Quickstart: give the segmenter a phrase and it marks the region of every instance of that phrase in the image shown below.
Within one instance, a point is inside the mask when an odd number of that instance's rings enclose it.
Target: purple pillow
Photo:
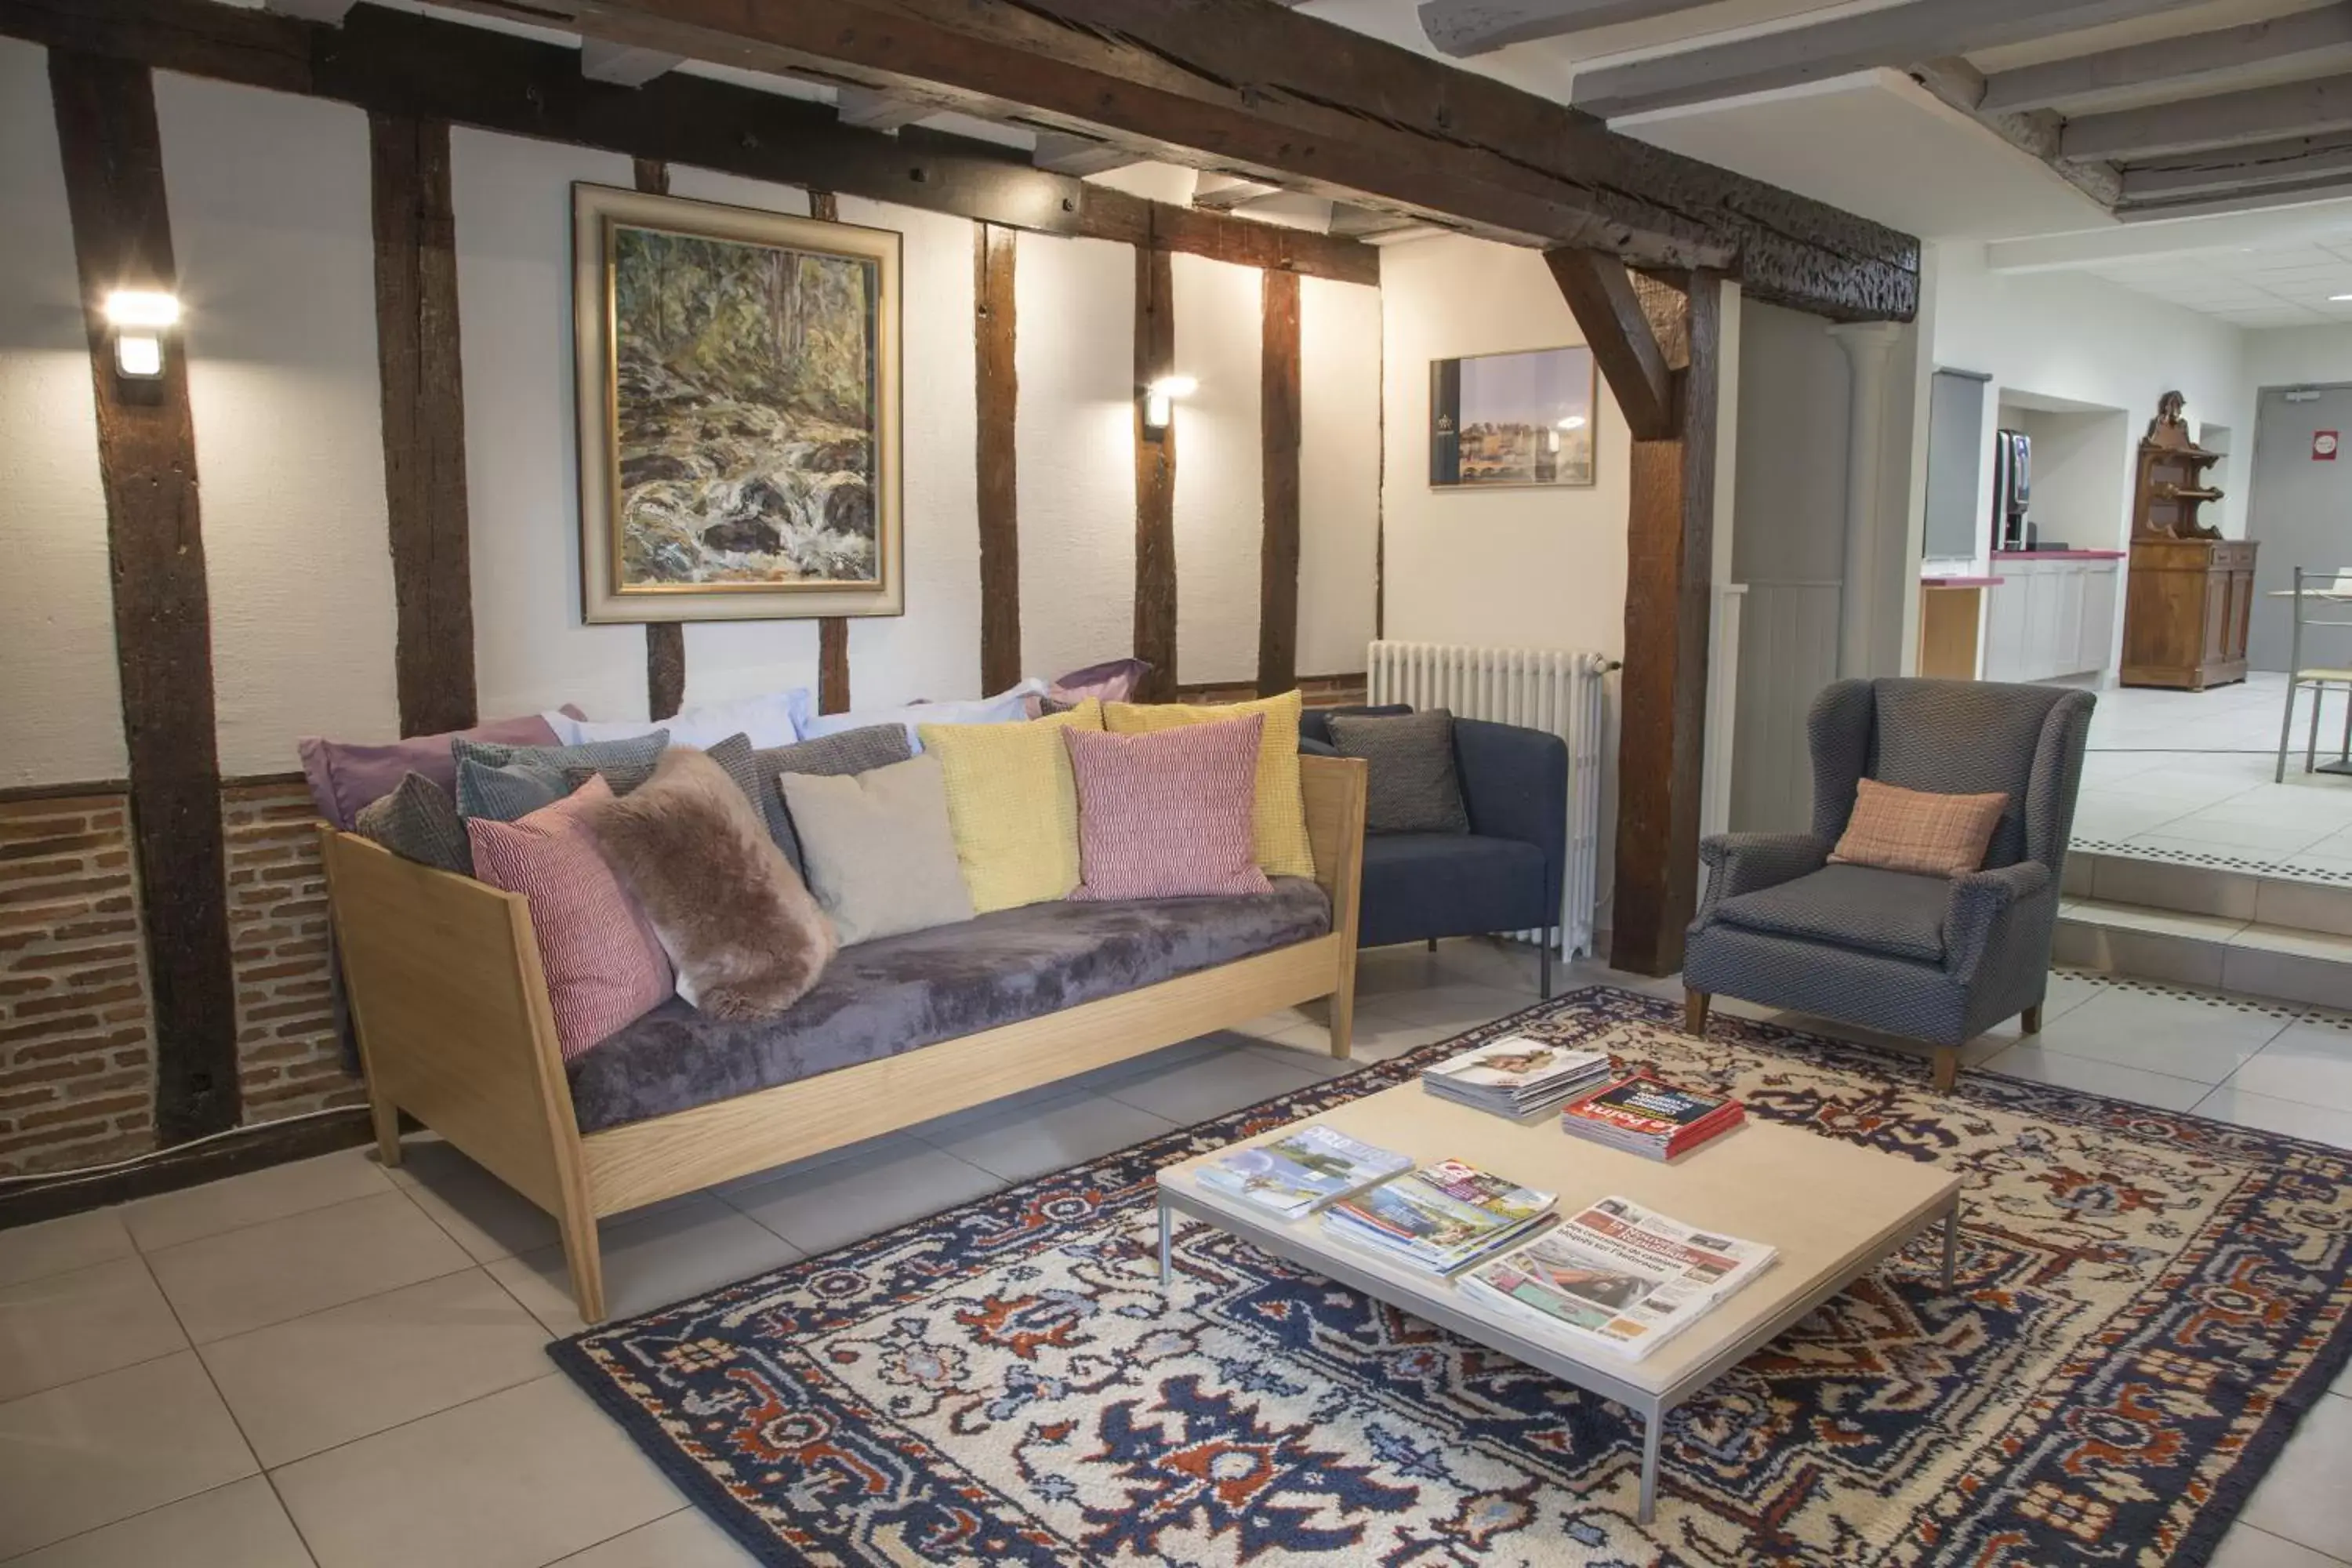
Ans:
[[[1072,708],[1090,696],[1106,702],[1129,700],[1140,681],[1154,668],[1148,662],[1135,658],[1123,658],[1100,663],[1063,675],[1051,683],[1046,696]]]
[[[317,737],[301,737],[297,745],[312,798],[322,817],[338,829],[351,830],[359,810],[398,787],[404,773],[416,771],[454,795],[456,767],[450,743],[456,737],[515,745],[550,746],[559,742],[545,720],[535,715],[495,721],[471,729],[375,744],[337,742]],[[576,718],[583,717],[568,705],[561,710]]]

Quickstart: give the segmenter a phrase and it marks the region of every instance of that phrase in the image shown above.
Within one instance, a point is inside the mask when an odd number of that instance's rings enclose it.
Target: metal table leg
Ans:
[[[1663,1436],[1664,1408],[1654,1408],[1646,1413],[1637,1514],[1638,1523],[1646,1526],[1653,1522]]]
[[[1163,1194],[1158,1204],[1160,1280],[1163,1287],[1172,1283],[1172,1210]]]
[[[1944,1243],[1942,1270],[1942,1288],[1948,1295],[1955,1289],[1957,1258],[1960,1215],[1960,1202],[1958,1194],[1955,1194],[1951,1205],[1944,1219]]]

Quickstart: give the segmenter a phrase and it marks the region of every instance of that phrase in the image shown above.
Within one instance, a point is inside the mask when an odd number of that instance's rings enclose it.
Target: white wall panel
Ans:
[[[1381,506],[1380,428],[1381,331],[1381,292],[1375,289],[1307,277],[1301,279],[1301,352],[1300,551],[1297,668],[1302,676],[1339,674],[1361,670],[1374,633],[1375,574]]]
[[[26,785],[121,777],[127,770],[112,626],[106,509],[100,480],[90,366],[43,50],[14,40],[0,40],[0,466],[6,477],[0,514],[0,625],[6,632],[0,672],[0,722],[12,740],[0,757],[0,785]]]
[[[304,733],[382,741],[398,736],[394,608],[383,461],[367,117],[350,107],[159,72],[154,86],[183,304],[210,596],[220,766],[226,774],[280,772],[299,766],[294,742]]]
[[[1256,675],[1264,508],[1261,413],[1262,276],[1259,270],[1181,254],[1172,257],[1175,370],[1198,379],[1198,390],[1174,406],[1178,442],[1174,506],[1174,525],[1178,592],[1178,679],[1183,683],[1247,681]]]

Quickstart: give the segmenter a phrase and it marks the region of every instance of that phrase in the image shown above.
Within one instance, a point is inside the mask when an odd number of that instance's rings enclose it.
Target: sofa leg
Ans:
[[[1328,1002],[1329,1011],[1328,1039],[1330,1055],[1336,1059],[1349,1059],[1351,1053],[1353,993],[1351,985],[1333,994]]]
[[[1709,1012],[1710,994],[1685,989],[1685,1013],[1686,1033],[1696,1037],[1705,1037]]]
[[[371,1092],[370,1100],[371,1116],[381,1164],[387,1168],[396,1168],[402,1163],[402,1146],[400,1142],[398,1108],[389,1099]]]
[[[1940,1094],[1949,1094],[1955,1086],[1959,1064],[1959,1052],[1957,1047],[1940,1046],[1936,1047],[1933,1071],[1935,1090]]]
[[[597,1224],[593,1215],[574,1210],[569,1205],[558,1219],[576,1309],[584,1323],[592,1327],[604,1321],[605,1307]]]
[[[1426,940],[1426,951],[1434,954],[1438,948],[1438,939],[1433,937]]]
[[[2038,1003],[2023,1010],[2021,1018],[2021,1031],[2022,1035],[2029,1036],[2039,1034],[2042,1025],[2042,1004]]]

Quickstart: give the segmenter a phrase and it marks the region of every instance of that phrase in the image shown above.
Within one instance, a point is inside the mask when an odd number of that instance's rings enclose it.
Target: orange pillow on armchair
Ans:
[[[1849,863],[1903,872],[1955,878],[1979,870],[1993,834],[2009,800],[2008,794],[1946,795],[1905,789],[1865,778],[1859,781],[1856,802],[1844,833],[1828,858],[1832,863]]]

